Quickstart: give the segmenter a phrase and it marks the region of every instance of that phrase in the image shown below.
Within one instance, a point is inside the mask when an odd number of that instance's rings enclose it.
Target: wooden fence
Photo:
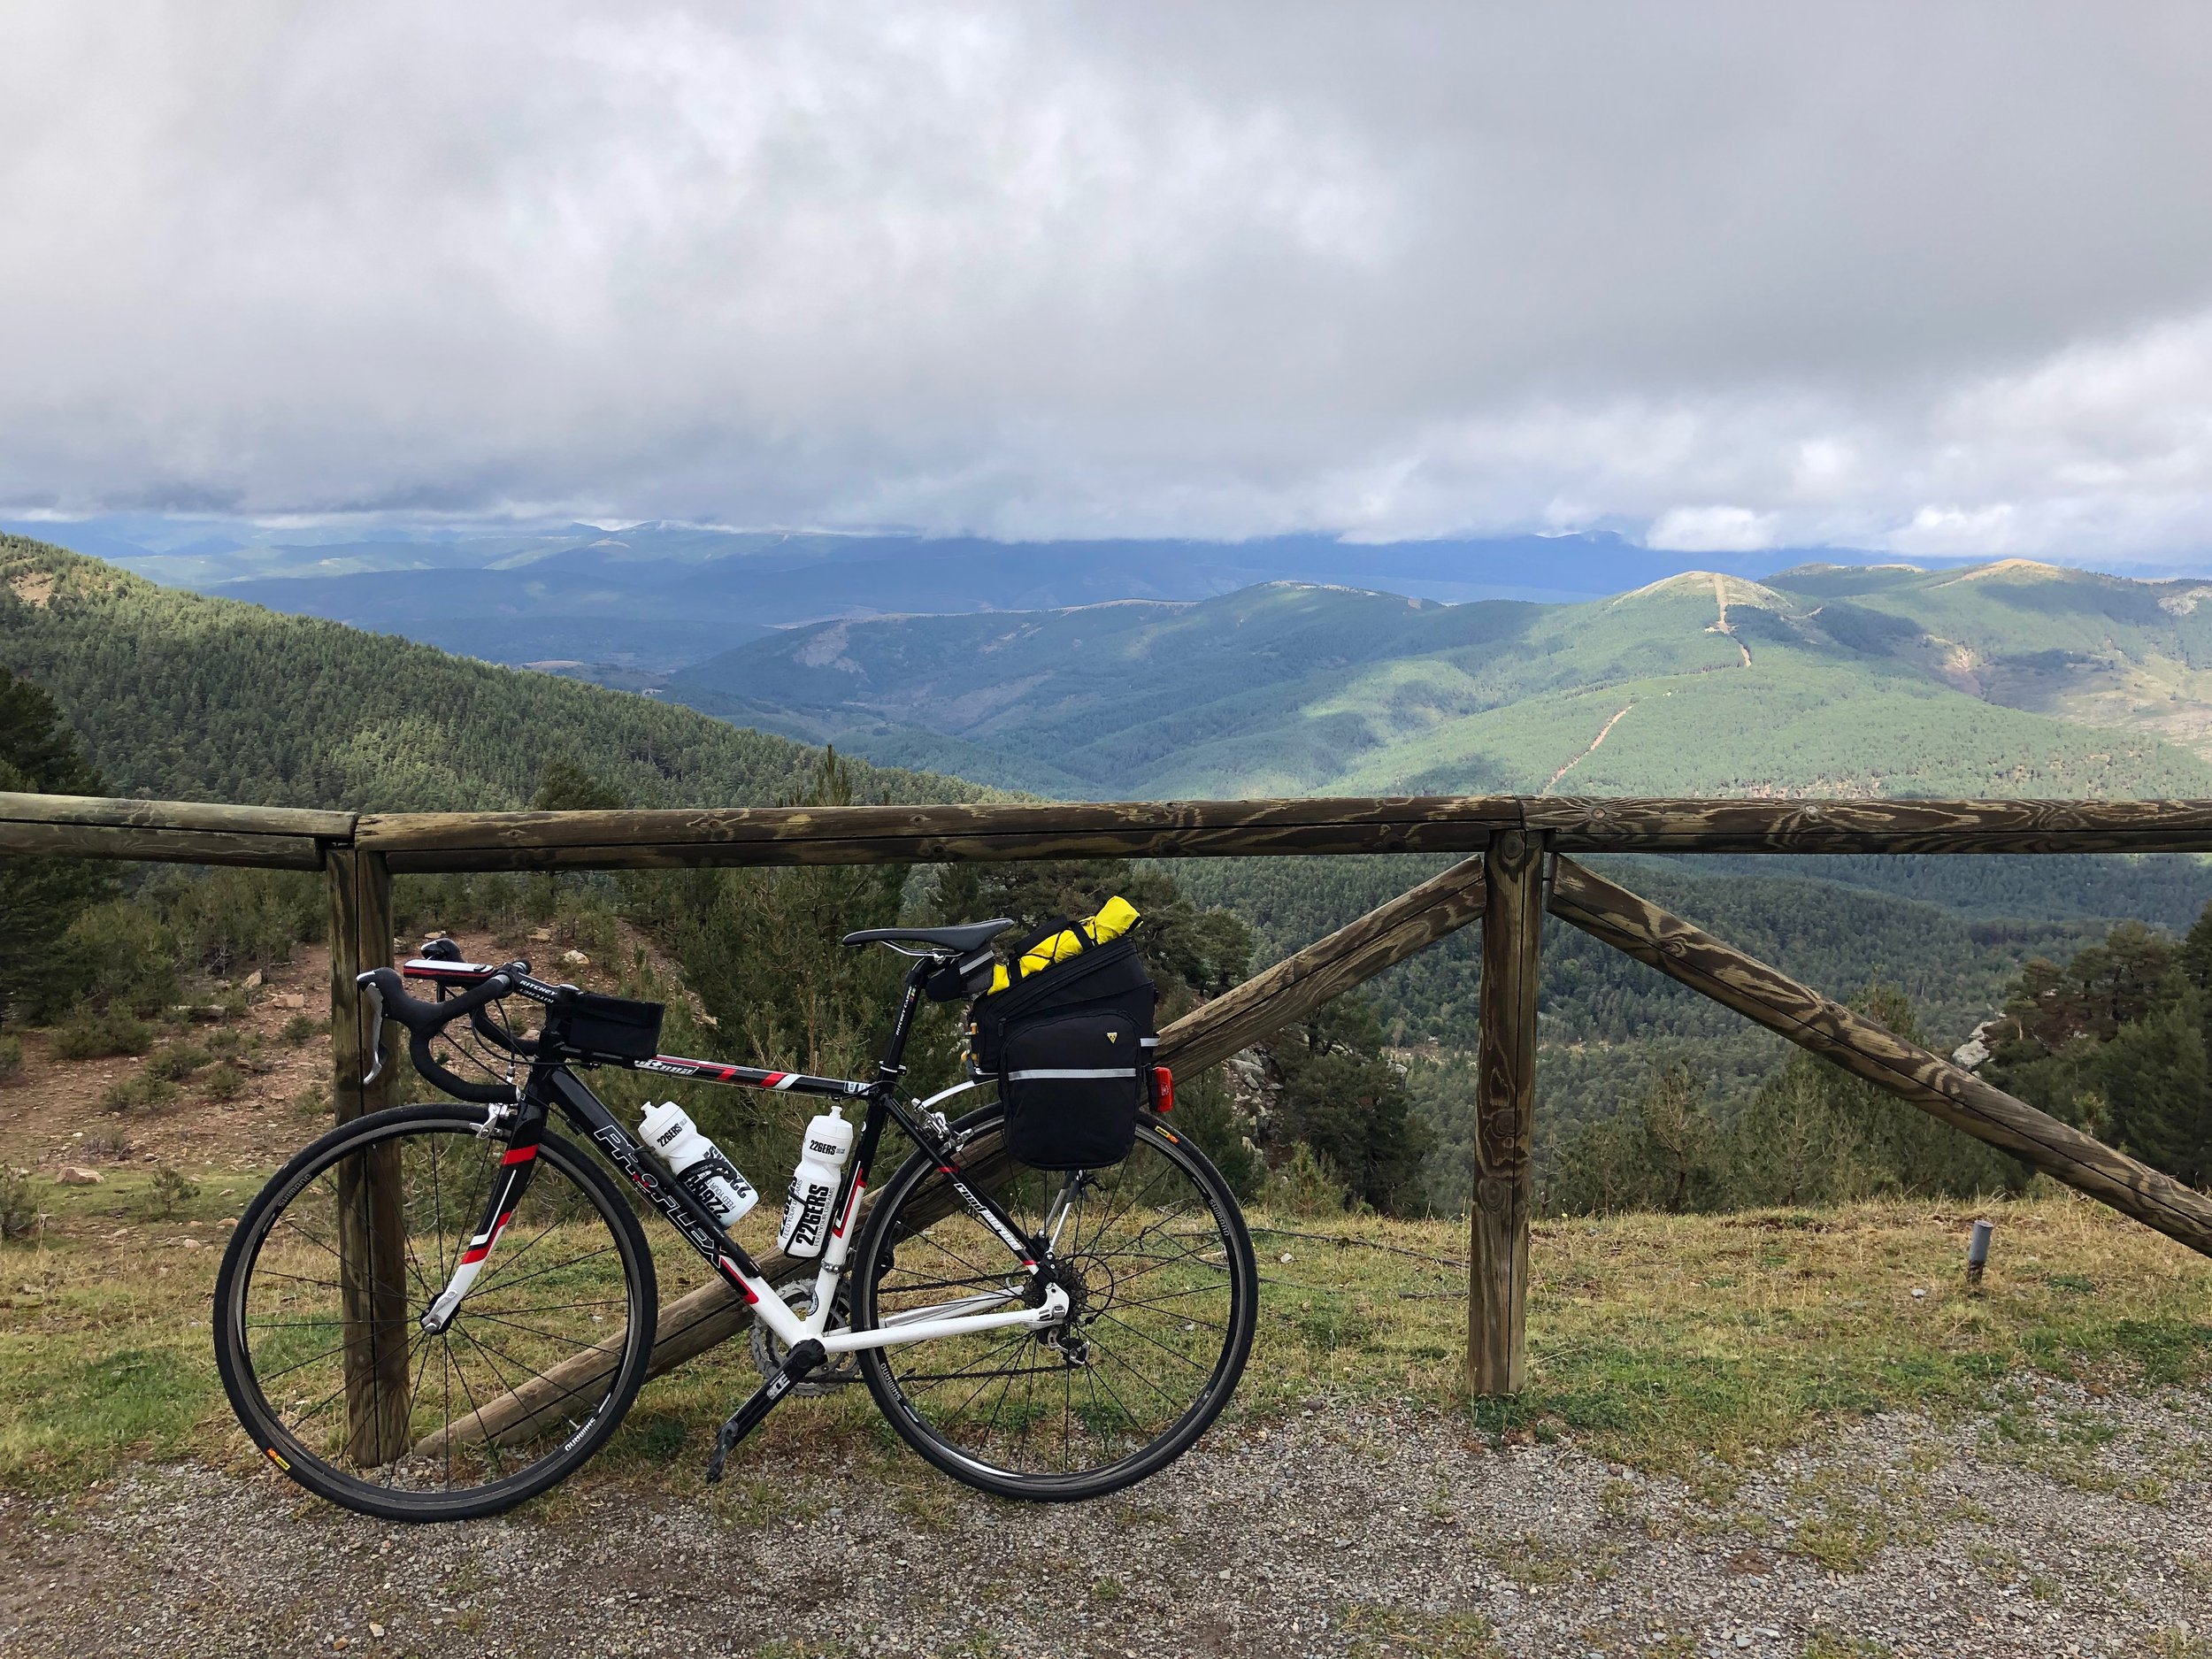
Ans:
[[[1451,796],[1267,801],[361,815],[321,811],[0,794],[0,852],[326,871],[330,880],[333,1095],[340,1119],[396,1102],[405,1062],[394,1051],[374,1085],[353,978],[390,960],[393,872],[1432,852],[1470,854],[1463,861],[1198,1009],[1162,1033],[1161,1060],[1188,1072],[1216,1064],[1471,922],[1483,924],[1467,1368],[1478,1394],[1511,1394],[1524,1387],[1540,937],[1546,911],[1916,1106],[2198,1251],[2212,1256],[2212,1200],[2046,1114],[1641,899],[1566,856],[1588,853],[2131,853],[2212,851],[2212,802],[1789,802]],[[739,1333],[749,1316],[718,1282],[684,1295],[662,1310],[652,1364],[657,1374]],[[406,1385],[358,1341],[349,1422],[357,1455],[377,1462],[403,1444]],[[604,1363],[585,1354],[480,1412],[467,1432],[497,1436],[527,1422]],[[347,1261],[366,1260],[365,1240],[399,1231],[389,1187],[371,1171],[343,1195]],[[347,1268],[348,1316],[370,1329],[386,1292]]]

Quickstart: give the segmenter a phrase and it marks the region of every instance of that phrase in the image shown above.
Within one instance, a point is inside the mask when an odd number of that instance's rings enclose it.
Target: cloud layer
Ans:
[[[1257,534],[1313,527],[1367,538],[1602,525],[1684,549],[1822,542],[2119,558],[2212,552],[2212,12],[2050,5],[914,8],[498,5],[57,7],[27,0],[0,15],[0,508],[675,517],[734,524],[891,525],[1024,535]]]

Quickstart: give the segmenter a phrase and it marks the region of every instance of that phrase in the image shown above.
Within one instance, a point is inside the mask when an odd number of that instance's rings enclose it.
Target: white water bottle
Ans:
[[[725,1229],[733,1225],[757,1204],[758,1194],[743,1176],[679,1105],[671,1101],[647,1109],[641,1121],[641,1136],[667,1166],[679,1183],[718,1218]]]
[[[809,1259],[819,1256],[826,1243],[830,1222],[829,1212],[853,1139],[853,1126],[842,1118],[841,1109],[835,1106],[812,1119],[807,1126],[802,1155],[791,1181],[777,1248],[793,1258]]]

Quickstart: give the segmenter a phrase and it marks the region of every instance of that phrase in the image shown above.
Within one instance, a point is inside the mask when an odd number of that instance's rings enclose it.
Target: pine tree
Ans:
[[[62,950],[70,928],[88,908],[120,890],[112,867],[89,861],[41,858],[0,858],[0,1020],[25,1002],[40,1002],[63,971]],[[0,666],[0,790],[100,795],[105,792],[102,779],[85,758],[58,707],[42,689]]]
[[[2191,1186],[2212,1184],[2212,1064],[2208,1062],[2205,1033],[2205,996],[2185,973],[2177,971],[2162,987],[2156,1007],[2125,1025],[2097,1054],[2096,1073],[2109,1104],[2111,1133],[2124,1149]]]
[[[1265,1046],[1284,1086],[1280,1100],[1280,1138],[1286,1151],[1294,1143],[1308,1147],[1346,1182],[1348,1197],[1386,1214],[1417,1213],[1421,1206],[1421,1164],[1432,1138],[1426,1125],[1412,1114],[1403,1076],[1383,1054],[1383,1033],[1371,1004],[1357,995],[1345,995],[1323,1006],[1311,1018],[1276,1036]]]

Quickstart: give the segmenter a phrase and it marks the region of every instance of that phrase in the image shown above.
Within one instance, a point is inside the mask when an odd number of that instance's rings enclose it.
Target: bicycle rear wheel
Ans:
[[[648,1244],[621,1189],[580,1149],[549,1134],[542,1140],[525,1197],[448,1327],[432,1335],[419,1323],[477,1228],[507,1142],[480,1134],[484,1109],[428,1105],[377,1112],[340,1126],[303,1150],[265,1187],[239,1219],[216,1283],[215,1318],[218,1367],[240,1423],[270,1460],[301,1485],[347,1508],[395,1520],[455,1520],[495,1513],[549,1488],[589,1458],[615,1430],[644,1378],[656,1321],[657,1287]],[[518,1390],[534,1409],[486,1435],[476,1413]],[[364,1225],[370,1182],[385,1205],[379,1227]]]
[[[1128,1160],[1110,1169],[1069,1175],[1018,1165],[998,1150],[1003,1114],[995,1106],[962,1120],[969,1137],[961,1156],[969,1184],[989,1190],[1027,1236],[1042,1240],[1070,1182],[1074,1187],[1048,1258],[1074,1309],[1059,1329],[1002,1331],[862,1351],[862,1374],[893,1428],[936,1468],[970,1485],[1007,1497],[1058,1502],[1099,1497],[1151,1476],[1190,1447],[1227,1403],[1249,1354],[1256,1313],[1256,1274],[1248,1234],[1233,1194],[1202,1153],[1148,1113]],[[852,1286],[853,1328],[872,1329],[922,1309],[1003,1291],[1002,1307],[1044,1294],[998,1238],[965,1210],[934,1157],[918,1153],[885,1187],[857,1247]]]

